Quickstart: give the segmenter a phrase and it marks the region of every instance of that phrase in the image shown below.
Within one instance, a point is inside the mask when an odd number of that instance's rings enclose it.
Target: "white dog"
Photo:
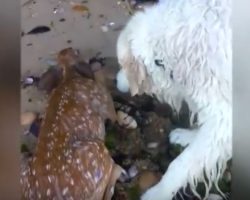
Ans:
[[[163,0],[154,6],[146,8],[143,12],[137,12],[130,20],[118,38],[117,49],[117,54],[121,70],[117,76],[117,86],[122,91],[130,90],[132,95],[145,93],[156,95],[159,100],[170,104],[179,112],[182,100],[186,101],[193,113],[198,113],[198,128],[190,129],[174,129],[170,135],[170,142],[180,144],[187,147],[170,165],[159,183],[144,193],[141,200],[171,200],[181,188],[185,188],[188,184],[194,193],[199,197],[196,191],[197,182],[205,182],[206,190],[206,198],[213,182],[219,191],[217,184],[226,167],[227,162],[232,156],[232,82],[231,77],[232,65],[231,26],[230,22],[231,14],[231,0]]]

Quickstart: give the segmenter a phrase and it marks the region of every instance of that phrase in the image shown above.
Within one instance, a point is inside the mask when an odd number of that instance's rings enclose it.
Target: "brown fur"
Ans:
[[[73,66],[78,62],[78,56],[71,47],[60,52],[58,56],[58,60],[64,71],[62,80],[58,87],[54,89],[48,101],[48,105],[39,135],[37,147],[31,160],[22,169],[21,180],[21,184],[23,199],[65,199],[88,200],[110,200],[112,196],[111,190],[115,183],[121,172],[121,168],[115,164],[104,144],[105,131],[104,120],[109,118],[115,121],[116,116],[111,97],[101,85],[90,79],[84,78],[75,71]]]

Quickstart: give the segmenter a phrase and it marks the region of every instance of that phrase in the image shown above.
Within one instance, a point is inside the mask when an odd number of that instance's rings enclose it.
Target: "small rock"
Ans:
[[[138,182],[139,187],[142,193],[143,192],[145,191],[160,181],[161,175],[158,173],[150,171],[144,171],[144,173],[143,171],[139,177]]]
[[[102,31],[104,32],[108,32],[109,28],[105,25],[104,25],[102,26],[101,27]]]
[[[30,133],[36,137],[37,138],[39,134],[41,122],[42,122],[42,119],[36,119],[31,125],[29,130],[29,134]]]
[[[128,174],[130,178],[135,178],[133,177],[137,176],[138,172],[138,170],[136,166],[134,165],[130,167],[128,171]]]
[[[73,3],[72,6],[72,10],[74,10],[76,12],[80,12],[81,13],[85,12],[89,12],[89,8],[87,6],[80,4]]]
[[[148,148],[153,149],[158,147],[159,145],[159,143],[155,142],[150,142],[152,143],[148,143],[147,146]]]
[[[33,112],[24,112],[26,113],[22,113],[21,116],[21,124],[22,126],[26,126],[32,124],[33,121],[37,118],[37,114]]]
[[[133,119],[134,118],[130,116],[126,113],[121,111],[118,111],[117,114],[117,120],[119,125],[127,128],[128,129],[136,129],[137,127],[137,122]]]
[[[28,77],[26,77],[22,82],[22,87],[25,88],[29,86],[31,86],[35,84],[39,81],[39,78],[38,77],[30,76]]]
[[[34,79],[31,77],[27,77],[25,80],[25,84],[30,84],[30,85],[34,83]]]

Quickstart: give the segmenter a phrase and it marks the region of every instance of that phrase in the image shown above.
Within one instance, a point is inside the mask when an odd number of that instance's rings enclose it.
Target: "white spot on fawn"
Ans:
[[[70,182],[70,183],[73,187],[74,184],[74,181],[71,177]]]
[[[65,195],[66,195],[66,194],[68,191],[68,187],[67,187],[63,189],[62,194]]]
[[[51,192],[50,188],[49,190],[48,188],[46,193],[48,197],[49,195],[50,197]]]
[[[48,163],[46,166],[47,171],[48,170],[50,170],[50,165]]]

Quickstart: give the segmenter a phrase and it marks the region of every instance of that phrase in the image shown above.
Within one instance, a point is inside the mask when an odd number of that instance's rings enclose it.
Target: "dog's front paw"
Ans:
[[[191,143],[194,139],[196,135],[197,134],[193,131],[192,131],[185,129],[176,129],[174,130],[170,133],[169,138],[171,144],[177,144],[183,146],[181,147],[185,147]]]
[[[141,200],[172,200],[173,195],[169,196],[167,193],[167,190],[166,189],[168,188],[162,187],[158,184],[159,185],[154,186],[148,190],[141,196]]]

